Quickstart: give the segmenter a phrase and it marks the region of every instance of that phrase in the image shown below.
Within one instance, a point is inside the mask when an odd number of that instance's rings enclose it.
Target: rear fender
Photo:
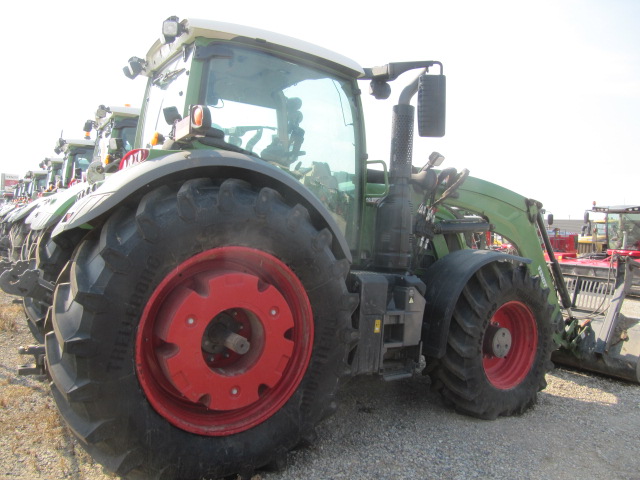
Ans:
[[[49,196],[43,198],[41,205],[27,217],[26,223],[30,224],[32,230],[38,231],[46,229],[52,226],[59,221],[62,217],[75,202],[79,193],[91,186],[86,182],[77,183],[66,189]]]
[[[289,201],[299,203],[308,209],[312,222],[318,228],[328,228],[333,235],[333,250],[339,258],[345,258],[351,263],[352,258],[348,245],[336,222],[321,201],[292,176],[283,170],[256,158],[239,153],[219,150],[194,150],[177,152],[147,160],[109,176],[101,186],[75,203],[54,229],[52,236],[61,235],[78,228],[90,228],[98,223],[116,207],[129,200],[136,200],[157,186],[178,180],[202,177],[219,178],[237,178],[245,180],[258,188],[267,187],[275,189]]]
[[[427,286],[425,296],[427,303],[425,310],[422,338],[424,354],[429,357],[441,358],[445,353],[451,318],[458,299],[463,289],[474,273],[482,267],[490,263],[500,261],[515,261],[526,264],[531,263],[530,259],[487,250],[476,250],[466,249],[453,252],[439,260],[428,269],[423,277]]]
[[[7,218],[7,221],[12,222],[16,222],[24,219],[42,203],[44,199],[43,197],[40,197],[18,209],[13,212],[9,218]]]

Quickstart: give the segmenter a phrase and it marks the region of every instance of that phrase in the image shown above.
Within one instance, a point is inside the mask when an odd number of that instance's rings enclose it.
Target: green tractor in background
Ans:
[[[85,139],[68,141],[60,139],[56,146],[56,152],[65,153],[63,162],[49,161],[49,182],[51,194],[26,218],[25,223],[29,230],[20,262],[0,277],[0,285],[7,293],[22,296],[30,328],[36,339],[42,344],[47,329],[46,316],[52,300],[53,286],[57,277],[69,258],[74,244],[67,239],[59,242],[50,239],[51,231],[76,200],[94,189],[104,180],[105,172],[119,164],[120,159],[131,149],[134,141],[139,109],[128,107],[106,107],[102,104],[96,111],[95,120],[85,122]],[[43,352],[42,347],[32,347],[26,353]],[[34,368],[26,366],[21,372],[31,373]],[[89,133],[96,130],[96,138],[91,141]],[[36,364],[44,365],[36,353]]]
[[[20,260],[27,260],[30,256],[29,252],[35,242],[32,232],[33,218],[45,210],[47,205],[56,202],[57,198],[54,194],[60,191],[65,190],[82,179],[82,174],[88,168],[94,149],[94,142],[87,139],[77,139],[67,140],[60,137],[55,145],[54,150],[57,155],[63,154],[63,160],[53,159],[42,162],[47,169],[44,173],[45,178],[40,201],[29,210],[23,221],[22,230],[26,233],[23,242],[20,246],[22,253]],[[18,247],[18,242],[12,242],[12,248]]]
[[[39,164],[40,168],[47,171],[47,187],[45,193],[50,194],[56,191],[56,185],[61,183],[63,167],[64,165],[64,158],[53,158],[47,157]]]
[[[23,302],[30,329],[36,339],[41,343],[44,338],[42,328],[50,301],[52,285],[39,281],[39,274],[34,273],[36,249],[40,233],[33,229],[33,219],[59,200],[56,193],[65,190],[82,178],[82,174],[88,167],[92,157],[95,142],[85,139],[66,140],[60,137],[54,148],[55,153],[64,155],[62,163],[57,160],[45,161],[44,165],[48,169],[39,173],[39,198],[6,217],[5,222],[11,224],[9,237],[10,245],[9,263],[3,265],[4,270],[0,276],[0,286],[6,293],[24,297]],[[47,300],[34,300],[40,297]]]
[[[8,259],[11,246],[11,241],[9,235],[10,229],[13,223],[11,221],[16,215],[9,216],[11,212],[15,211],[25,203],[19,204],[21,196],[26,190],[27,186],[25,179],[21,179],[15,193],[15,200],[4,206],[0,213],[0,244],[2,251],[2,257],[7,258],[1,271],[11,267],[11,263]],[[45,197],[51,194],[53,186],[60,176],[63,160],[59,158],[45,158],[39,165],[40,169],[47,174],[44,181],[40,180],[39,192],[38,195]],[[36,209],[44,201],[40,199],[36,205],[32,205],[32,209]]]
[[[2,229],[8,236],[8,242],[4,240],[8,250],[7,257],[10,262],[14,262],[20,259],[24,242],[28,234],[28,229],[25,224],[25,220],[31,212],[39,206],[43,200],[43,195],[46,189],[47,171],[38,171],[28,170],[23,178],[16,193],[16,203],[17,207],[7,214],[2,221],[3,224]]]
[[[552,336],[563,331],[562,314],[538,238],[542,204],[453,168],[437,169],[444,157],[434,152],[420,169],[411,165],[416,95],[419,136],[444,136],[445,82],[440,61],[398,62],[368,69],[339,54],[275,33],[212,21],[170,18],[145,58],[131,57],[125,75],[149,77],[134,149],[122,159],[119,171],[73,205],[53,230],[53,241],[68,242],[74,253],[55,284],[51,332],[46,335],[46,359],[54,397],[61,414],[84,448],[109,470],[127,478],[214,478],[236,474],[248,479],[256,468],[281,464],[290,449],[315,438],[315,425],[336,409],[335,394],[340,382],[356,375],[377,375],[389,381],[428,373],[436,389],[458,411],[484,419],[521,413],[534,403],[551,365]],[[384,161],[368,160],[361,97],[363,80],[377,99],[389,98],[393,80],[414,69],[418,76],[406,83],[393,110],[390,169]],[[517,257],[487,249],[487,232],[499,233],[517,248]]]
[[[128,105],[124,106],[108,106],[100,105],[96,112],[94,120],[88,120],[85,124],[85,132],[89,135],[92,130],[96,130],[96,148],[94,158],[87,172],[87,179],[90,184],[97,184],[104,180],[105,176],[118,171],[121,160],[134,146],[138,121],[140,113],[140,109]]]

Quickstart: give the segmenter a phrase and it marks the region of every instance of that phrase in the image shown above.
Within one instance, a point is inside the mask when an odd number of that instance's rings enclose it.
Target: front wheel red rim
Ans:
[[[500,306],[492,317],[484,335],[483,344],[483,367],[487,378],[494,387],[505,390],[514,388],[524,381],[533,366],[538,346],[538,335],[535,316],[527,305],[519,301],[510,301]],[[495,349],[490,348],[492,338],[486,338],[493,334],[506,336],[509,340],[504,356],[497,356]]]
[[[147,398],[157,412],[176,427],[200,435],[221,436],[241,432],[262,423],[281,409],[298,388],[310,361],[314,334],[312,310],[303,285],[290,268],[271,254],[251,248],[230,246],[205,251],[186,260],[168,274],[153,292],[142,314],[136,338],[136,367],[139,380]]]

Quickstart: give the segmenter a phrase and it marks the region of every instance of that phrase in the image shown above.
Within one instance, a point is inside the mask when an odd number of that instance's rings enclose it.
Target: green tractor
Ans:
[[[47,157],[39,164],[40,168],[47,171],[47,179],[46,181],[47,187],[45,191],[46,194],[52,194],[56,189],[56,185],[61,182],[64,163],[64,158],[53,158]]]
[[[47,171],[27,171],[20,184],[17,193],[17,207],[4,217],[2,229],[8,236],[8,260],[14,262],[20,259],[24,242],[28,234],[28,228],[25,223],[26,219],[32,211],[36,209],[43,201],[43,194],[46,189]]]
[[[25,183],[25,179],[21,179],[16,189],[16,199],[5,205],[0,212],[0,247],[2,256],[8,258],[11,247],[11,241],[9,235],[12,224],[11,220],[15,217],[15,213],[11,214],[19,208],[18,200],[27,187],[28,183]],[[45,158],[39,165],[43,172],[47,172],[45,180],[40,180],[39,194],[43,197],[50,195],[52,189],[51,186],[59,177],[62,166],[62,159],[54,158]],[[0,267],[0,271],[4,271],[7,268],[11,268],[13,262],[7,261]],[[32,205],[32,209],[35,209],[43,203],[40,199],[36,205]],[[31,210],[27,213],[30,215]]]
[[[315,438],[315,425],[335,410],[338,384],[356,375],[377,375],[389,381],[427,374],[448,404],[460,412],[485,419],[521,413],[534,404],[552,364],[553,336],[563,329],[561,310],[538,238],[541,204],[452,168],[437,169],[444,157],[434,152],[420,169],[411,165],[416,100],[419,136],[444,136],[445,82],[440,61],[399,62],[366,69],[339,54],[275,33],[220,22],[170,17],[146,58],[131,57],[125,71],[128,77],[149,77],[134,149],[123,158],[117,173],[75,203],[54,229],[53,238],[73,244],[73,255],[56,282],[52,311],[53,330],[45,338],[47,368],[58,410],[85,449],[106,468],[126,478],[215,478],[235,474],[248,479],[256,468],[281,464],[288,451]],[[390,97],[390,83],[409,70],[418,74],[405,85],[393,110],[390,166],[367,157],[361,95],[364,81],[377,99]],[[516,247],[518,256],[492,251],[485,245],[488,232],[500,234]]]
[[[0,276],[0,286],[8,293],[22,297],[30,329],[39,343],[44,342],[44,333],[51,328],[45,319],[51,302],[54,282],[70,256],[74,243],[66,239],[60,242],[51,239],[50,234],[57,223],[78,198],[95,188],[104,180],[105,174],[132,148],[140,109],[129,107],[106,107],[102,105],[96,110],[95,119],[85,122],[85,139],[69,141],[60,139],[55,149],[65,153],[65,160],[47,159],[43,164],[49,168],[48,186],[49,196],[25,220],[29,232],[22,251],[21,262],[14,265],[11,271]],[[96,139],[89,140],[91,130],[96,130]],[[20,371],[32,372],[31,367]]]
[[[99,105],[95,115],[95,120],[88,120],[85,124],[85,132],[89,135],[92,130],[96,130],[96,146],[94,158],[87,172],[87,179],[90,184],[100,183],[108,174],[116,172],[123,157],[132,149],[134,145],[140,109],[129,106],[109,106]]]
[[[29,271],[35,267],[36,248],[40,233],[33,228],[34,220],[60,199],[56,193],[79,181],[89,165],[94,147],[94,142],[86,139],[68,140],[61,138],[56,143],[54,149],[56,154],[65,154],[61,163],[58,159],[45,160],[41,165],[48,169],[37,173],[37,185],[36,190],[29,186],[24,189],[28,198],[36,198],[3,219],[9,229],[9,262],[5,262],[1,265],[0,286],[6,293],[24,297],[24,304],[29,326],[36,339],[41,342],[45,339],[38,326],[43,324],[47,309],[47,305],[33,299],[38,296],[48,298],[50,305],[51,285],[39,286],[38,275]]]

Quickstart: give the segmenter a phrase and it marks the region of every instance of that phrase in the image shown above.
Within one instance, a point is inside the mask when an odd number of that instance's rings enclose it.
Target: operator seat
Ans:
[[[278,135],[273,135],[271,144],[262,151],[260,155],[264,160],[275,162],[283,166],[288,167],[300,156],[306,154],[300,150],[302,144],[304,140],[305,131],[299,126],[303,119],[303,115],[300,109],[302,105],[301,99],[297,97],[292,97],[287,99],[286,103],[287,115],[287,124],[288,146],[284,146]]]

